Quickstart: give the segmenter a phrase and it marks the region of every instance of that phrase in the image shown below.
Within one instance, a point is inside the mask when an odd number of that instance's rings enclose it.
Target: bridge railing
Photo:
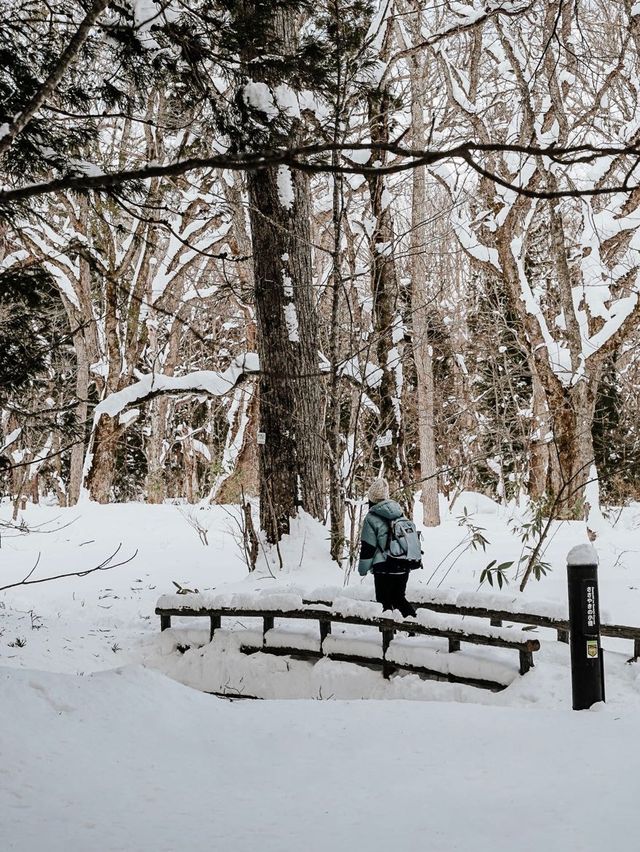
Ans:
[[[223,618],[259,618],[263,622],[262,644],[245,642],[239,649],[245,653],[289,654],[305,659],[328,657],[332,659],[365,664],[381,664],[384,677],[389,677],[392,671],[399,668],[417,672],[426,676],[496,690],[505,688],[507,684],[471,673],[465,666],[448,663],[443,666],[437,665],[432,655],[428,662],[416,662],[415,653],[409,661],[394,644],[395,633],[406,633],[415,636],[440,637],[446,639],[449,655],[455,655],[463,643],[516,650],[519,655],[519,673],[525,675],[533,664],[533,653],[541,647],[539,641],[522,630],[475,623],[466,626],[455,620],[421,608],[416,618],[404,619],[397,613],[381,613],[379,604],[342,598],[327,602],[309,602],[296,595],[281,594],[216,596],[191,594],[164,596],[157,603],[156,614],[160,616],[162,630],[169,628],[173,617],[209,618],[211,640],[221,627]],[[335,623],[376,628],[381,633],[381,656],[377,658],[340,647],[340,643],[331,642],[332,627]],[[313,648],[295,646],[295,633],[290,643],[270,643],[269,637],[274,631],[275,620],[315,621],[318,625],[318,646]]]

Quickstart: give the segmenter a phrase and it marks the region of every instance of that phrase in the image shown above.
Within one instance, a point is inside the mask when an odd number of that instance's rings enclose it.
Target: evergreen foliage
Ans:
[[[69,347],[69,337],[64,320],[61,316],[61,301],[50,274],[40,266],[27,266],[0,271],[0,387],[3,397],[36,382],[41,374],[47,373],[54,357],[62,347]]]

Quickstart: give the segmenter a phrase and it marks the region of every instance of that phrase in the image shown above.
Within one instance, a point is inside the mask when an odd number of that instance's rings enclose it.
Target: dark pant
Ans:
[[[376,596],[376,600],[382,604],[384,610],[389,610],[398,609],[404,617],[411,616],[415,616],[416,612],[412,605],[408,602],[405,595],[407,583],[409,575],[409,570],[399,573],[374,573],[374,580]]]

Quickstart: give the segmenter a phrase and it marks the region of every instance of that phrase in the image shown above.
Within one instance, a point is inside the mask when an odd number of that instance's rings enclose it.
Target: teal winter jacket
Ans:
[[[403,516],[403,512],[399,504],[392,500],[385,500],[371,506],[363,524],[361,535],[361,550],[358,570],[360,575],[365,576],[370,570],[375,574],[376,566],[381,569],[386,561],[386,552],[390,531],[390,521],[394,520]]]

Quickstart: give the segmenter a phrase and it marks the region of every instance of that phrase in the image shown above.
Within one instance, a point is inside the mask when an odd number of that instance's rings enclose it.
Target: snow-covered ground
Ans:
[[[134,667],[80,678],[7,669],[1,674],[2,750],[0,801],[3,849],[23,852],[85,850],[108,852],[222,850],[226,852],[351,850],[433,852],[517,849],[526,852],[620,850],[633,848],[638,834],[637,797],[640,757],[636,718],[617,719],[609,715],[478,707],[473,705],[406,702],[226,702],[186,688],[150,670]]]
[[[137,554],[127,565],[86,576],[8,590],[0,595],[0,756],[0,819],[5,849],[27,852],[43,847],[77,852],[206,849],[376,849],[489,850],[507,848],[558,850],[627,849],[637,830],[635,811],[640,752],[635,733],[640,717],[640,663],[628,664],[631,643],[606,639],[607,704],[583,713],[571,712],[568,649],[541,630],[535,669],[499,694],[405,675],[384,682],[379,672],[329,660],[310,663],[260,655],[247,657],[236,652],[238,630],[250,634],[253,624],[231,624],[208,646],[206,628],[185,620],[160,636],[155,600],[181,587],[226,593],[295,587],[298,592],[343,584],[344,573],[328,559],[327,530],[303,517],[281,549],[283,570],[274,555],[249,576],[238,545],[237,516],[232,508],[89,504],[76,508],[30,507],[21,516],[35,531],[25,535],[3,529],[0,544],[0,586],[22,579],[41,558],[31,579],[95,567],[122,544],[115,561]],[[477,495],[463,495],[438,529],[425,532],[425,570],[412,575],[410,589],[430,581],[453,594],[477,591],[481,570],[491,561],[518,560],[523,545],[508,522],[518,510],[501,508]],[[603,620],[640,625],[640,505],[626,509],[597,538]],[[587,542],[585,525],[564,523],[554,528],[546,556],[554,571],[524,592],[531,606],[557,608],[566,601],[566,554],[573,545]],[[462,646],[469,664],[516,668],[515,652]],[[458,520],[465,505],[489,542],[485,551],[456,547],[468,533]],[[225,701],[200,690],[286,698],[326,700]],[[190,513],[208,530],[206,546],[186,519]],[[348,589],[366,589],[372,580],[351,576]],[[10,518],[10,506],[0,506],[0,519]],[[503,595],[518,597],[513,581]],[[183,655],[175,645],[191,645]]]

